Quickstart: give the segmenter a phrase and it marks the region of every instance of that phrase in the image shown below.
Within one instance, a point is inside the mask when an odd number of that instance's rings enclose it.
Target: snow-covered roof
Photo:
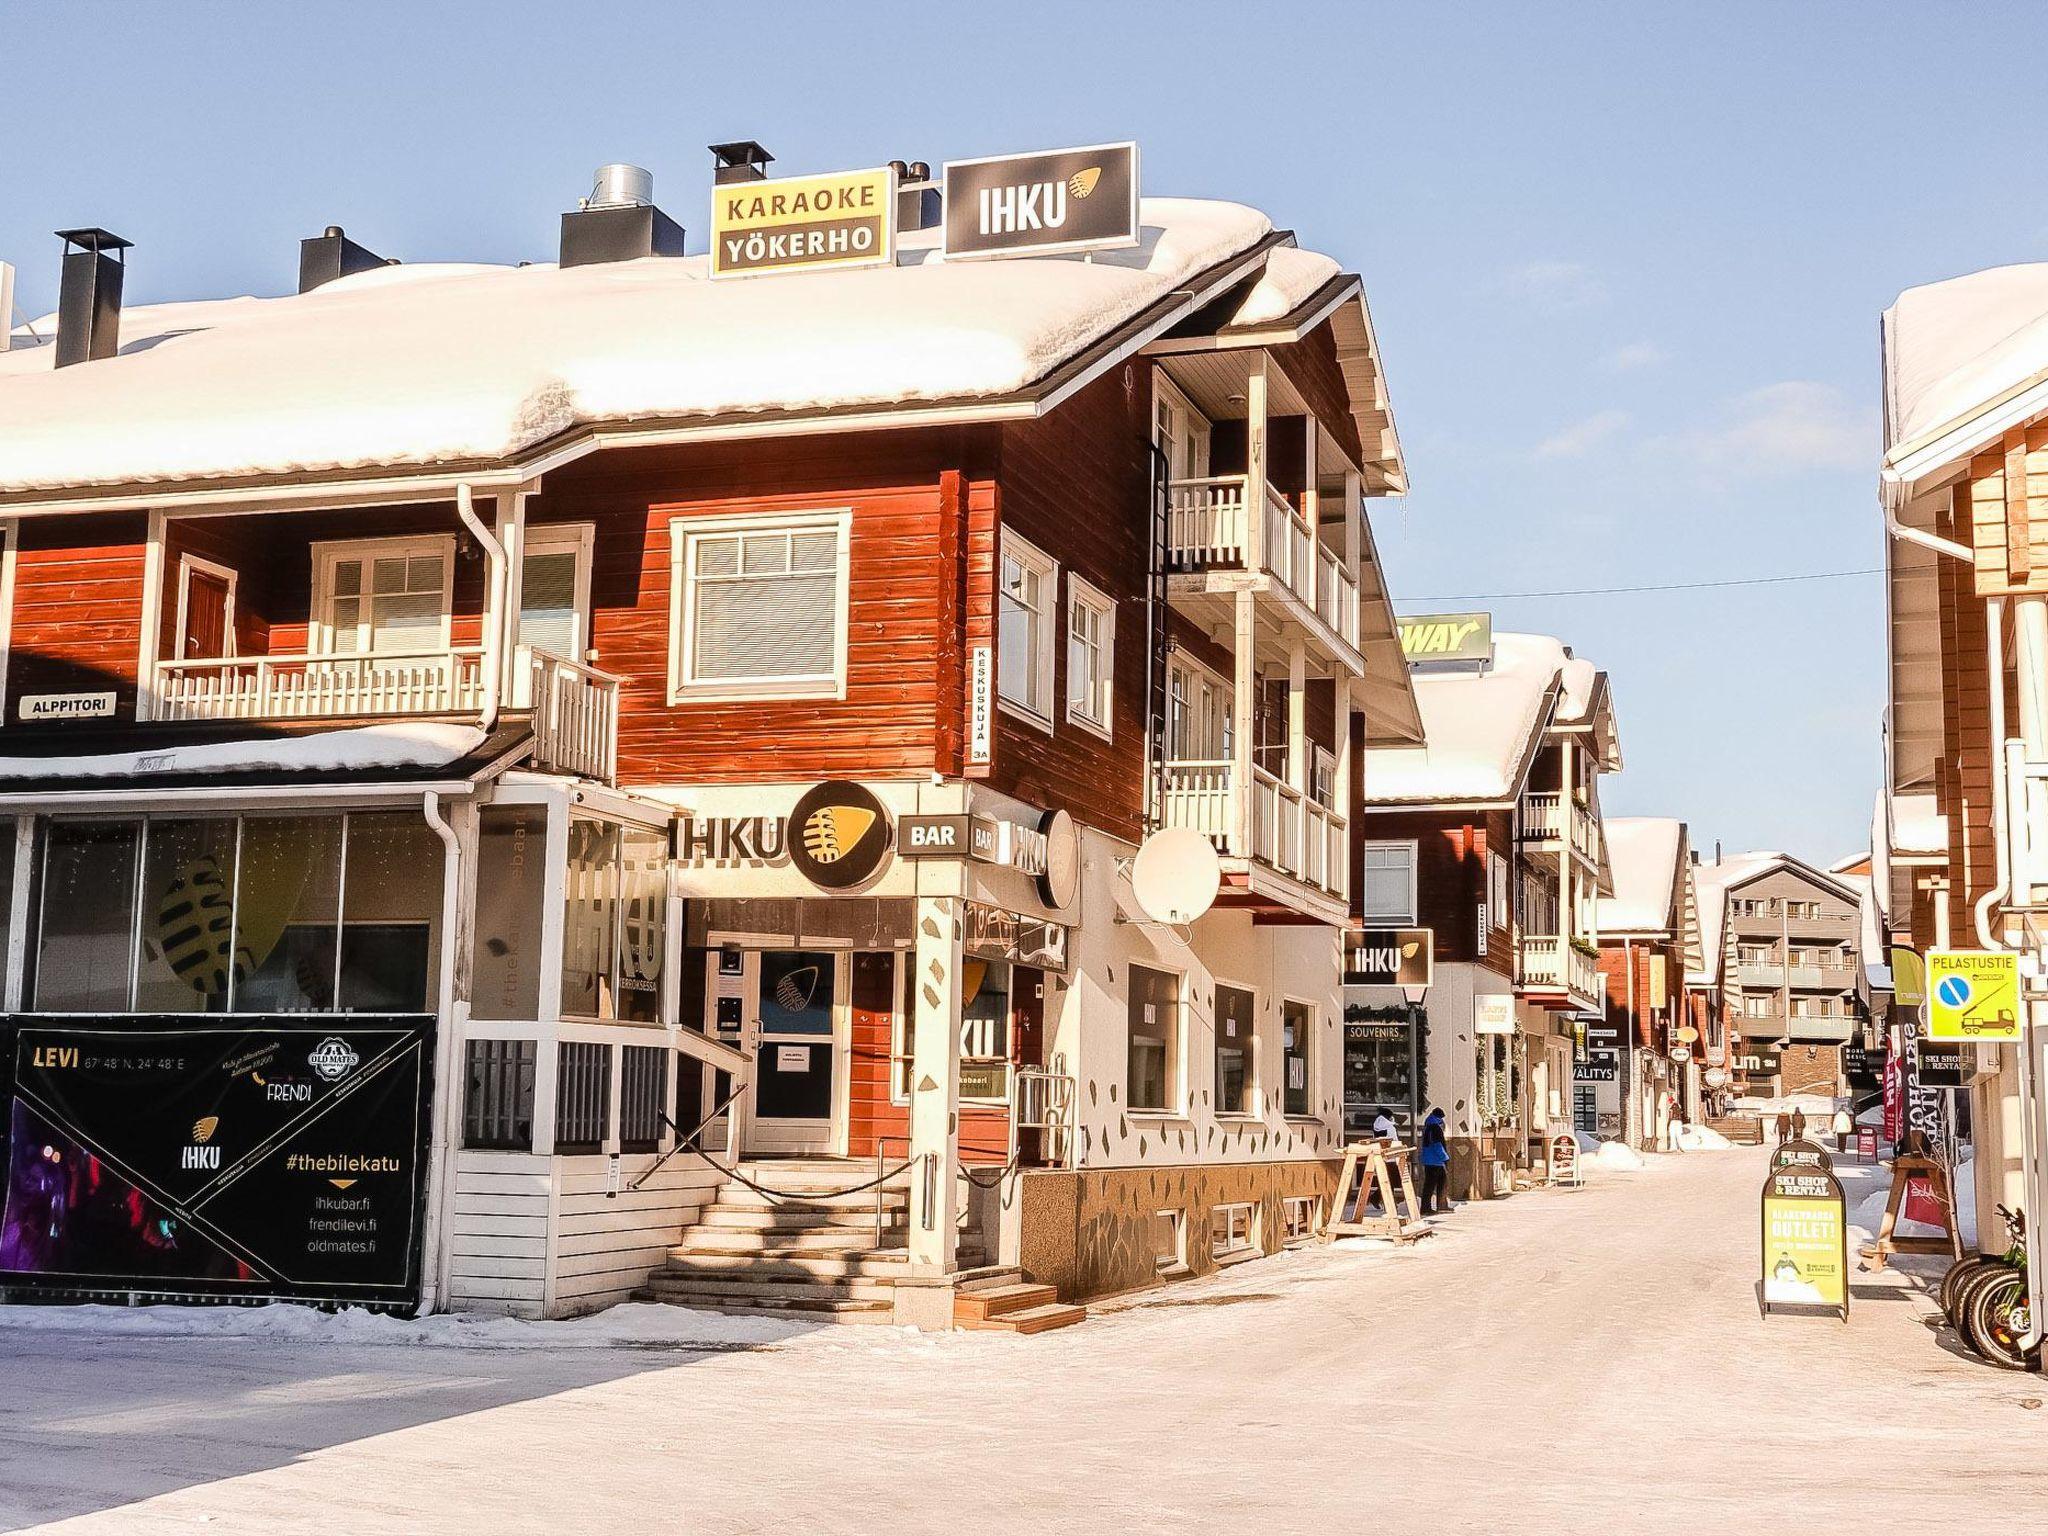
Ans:
[[[1945,856],[1948,850],[1948,819],[1938,808],[1936,797],[1929,792],[1892,795],[1889,811],[1890,835],[1888,841],[1890,853],[1895,857],[1914,857]]]
[[[1362,781],[1366,805],[1452,801],[1505,801],[1517,797],[1544,730],[1577,693],[1581,718],[1596,690],[1597,670],[1550,636],[1496,631],[1492,664],[1482,669],[1426,669],[1414,671],[1412,681],[1426,739],[1422,746],[1372,747],[1365,752]]]
[[[1603,830],[1612,867],[1614,894],[1597,901],[1596,920],[1600,934],[1663,932],[1672,928],[1676,885],[1685,831],[1682,821],[1661,817],[1616,817],[1605,820]]]
[[[455,723],[399,722],[294,735],[270,735],[226,741],[78,755],[0,757],[0,781],[38,780],[158,780],[200,775],[234,777],[269,774],[351,774],[444,768],[468,756],[485,742],[485,733],[476,726]]]
[[[1730,891],[1764,875],[1786,869],[1852,903],[1857,900],[1855,881],[1861,877],[1835,875],[1824,871],[1789,853],[1775,850],[1759,850],[1727,855],[1716,862],[1704,862],[1696,867],[1696,879],[1703,890],[1711,882],[1724,891]]]
[[[1316,252],[1290,247],[1275,250],[1269,258],[1260,278],[1227,324],[1232,328],[1242,328],[1275,322],[1291,314],[1341,273],[1336,260]]]
[[[933,230],[904,235],[895,266],[713,283],[701,255],[583,266],[416,265],[377,269],[295,296],[136,306],[123,311],[119,356],[63,370],[52,368],[54,349],[22,331],[0,362],[0,494],[482,462],[495,465],[576,427],[995,401],[1022,393],[1203,275],[1269,241],[1273,227],[1262,212],[1229,202],[1152,197],[1141,204],[1142,241],[1135,249],[1071,258],[944,262]],[[1282,304],[1327,261],[1276,248],[1283,261],[1268,290],[1255,285],[1246,306]],[[47,317],[33,327],[46,344],[55,329]]]
[[[1728,893],[1725,885],[1702,878],[1699,865],[1690,871],[1697,906],[1701,945],[1700,962],[1697,970],[1689,970],[1686,979],[1689,984],[1704,987],[1715,985],[1721,977],[1724,940],[1728,929]]]
[[[2030,415],[2028,396],[2048,383],[2048,262],[1995,268],[1906,290],[1883,315],[1886,462],[1897,464],[1934,439],[1954,433],[2006,404]],[[1968,432],[1951,446],[1947,459],[1972,450],[1978,434]],[[2002,413],[1993,433],[2007,423]]]

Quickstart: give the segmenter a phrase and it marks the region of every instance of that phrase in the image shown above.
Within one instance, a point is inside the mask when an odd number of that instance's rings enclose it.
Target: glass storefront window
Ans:
[[[243,823],[239,877],[236,888],[236,967],[233,1008],[237,1013],[291,1013],[331,1011],[335,995],[336,931],[340,908],[342,818],[335,816],[248,817]]]
[[[338,1007],[345,1012],[418,1012],[432,1007],[432,979],[438,972],[435,933],[444,885],[445,845],[418,812],[352,813],[348,819]]]
[[[538,1019],[540,1002],[542,909],[544,888],[547,812],[543,806],[493,806],[481,811],[476,884],[475,944],[472,975],[474,1018],[498,1021]]]
[[[1284,1113],[1290,1116],[1306,1116],[1312,1112],[1310,1085],[1310,1042],[1314,1012],[1308,1004],[1289,1000],[1283,1004]]]
[[[1127,1098],[1131,1109],[1160,1111],[1178,1107],[1180,1032],[1179,975],[1134,965],[1129,968]]]
[[[965,1099],[1007,1100],[1009,1089],[1011,967],[1004,962],[969,958],[964,961],[961,1039],[960,1096]]]
[[[230,819],[148,822],[145,838],[140,915],[140,951],[137,966],[134,1011],[145,1013],[221,1012],[227,1010],[237,947],[233,911],[236,881],[237,821]]]
[[[48,1012],[120,1012],[128,1010],[135,934],[135,902],[141,822],[59,822],[50,824],[44,847],[41,923],[37,946],[33,1008]]]
[[[1217,1114],[1242,1115],[1255,1113],[1253,1073],[1255,1029],[1255,996],[1245,989],[1219,984],[1215,991],[1215,1065]]]
[[[661,985],[667,937],[667,839],[662,833],[628,828],[621,832],[621,892],[618,971],[618,1017],[629,1022],[657,1023],[661,1020]]]
[[[581,818],[570,821],[565,879],[565,907],[560,1007],[563,1015],[610,1020],[617,1017],[614,970],[618,908],[619,828],[614,824]]]

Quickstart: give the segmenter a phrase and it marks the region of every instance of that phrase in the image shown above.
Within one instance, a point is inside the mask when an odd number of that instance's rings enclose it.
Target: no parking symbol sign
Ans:
[[[2020,1004],[2018,958],[2014,953],[1970,951],[1933,951],[1927,955],[1927,1039],[1942,1041],[1988,1041],[2017,1040],[2020,1035]]]

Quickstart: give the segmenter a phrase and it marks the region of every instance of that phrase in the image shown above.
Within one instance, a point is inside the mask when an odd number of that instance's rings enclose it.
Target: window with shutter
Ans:
[[[847,626],[849,514],[841,512],[753,519],[678,519],[671,525],[676,574],[672,596],[671,702],[704,696],[791,697],[843,696]]]

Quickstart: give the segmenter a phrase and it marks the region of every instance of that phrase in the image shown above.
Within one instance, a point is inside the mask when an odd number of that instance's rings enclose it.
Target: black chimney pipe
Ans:
[[[733,141],[708,146],[714,157],[714,185],[721,185],[759,181],[767,178],[767,166],[776,158],[756,141]]]
[[[85,228],[55,232],[66,243],[62,259],[55,367],[113,357],[119,349],[119,324],[125,268],[124,253],[133,243],[101,228]]]
[[[298,292],[304,294],[336,279],[387,265],[386,260],[346,236],[341,226],[330,225],[321,236],[301,240]]]

